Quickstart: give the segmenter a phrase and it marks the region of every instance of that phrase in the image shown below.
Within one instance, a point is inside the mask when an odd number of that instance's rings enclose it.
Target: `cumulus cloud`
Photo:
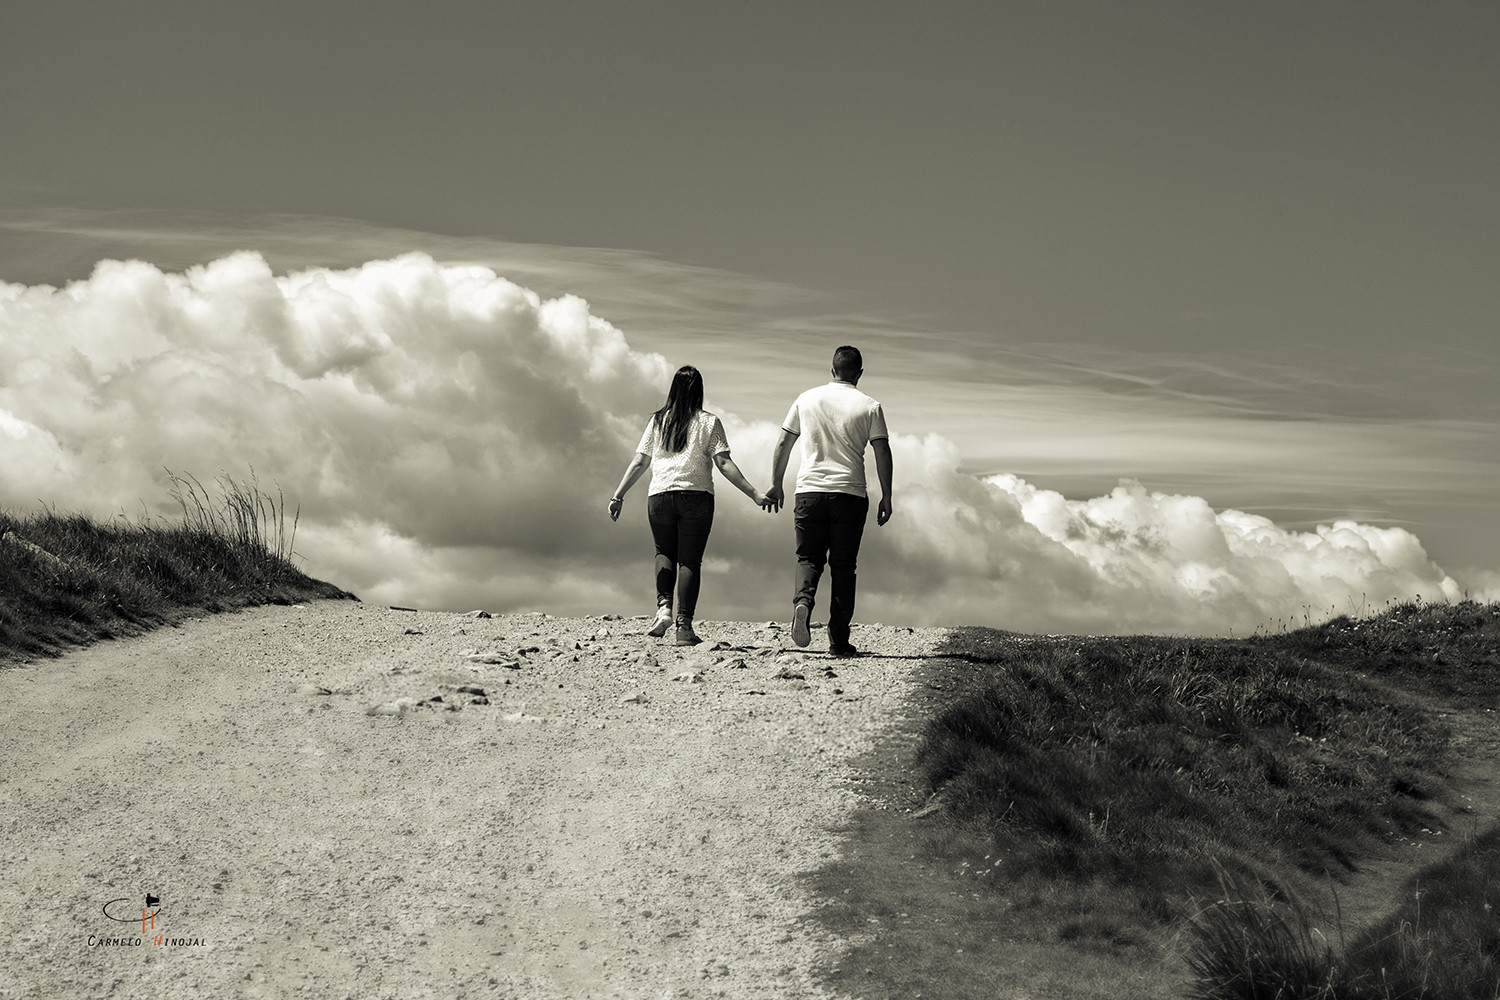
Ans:
[[[176,274],[139,261],[106,261],[67,288],[0,284],[0,504],[17,509],[41,501],[104,515],[141,506],[167,513],[166,472],[256,474],[302,507],[296,548],[308,571],[377,601],[464,610],[534,608],[566,613],[649,610],[651,546],[639,485],[618,525],[603,510],[649,411],[658,406],[676,360],[632,349],[624,334],[575,296],[544,298],[480,265],[444,265],[418,253],[342,269],[310,267],[278,275],[256,253],[240,252]],[[1005,474],[981,478],[961,473],[958,449],[942,437],[896,436],[898,518],[882,529],[871,524],[861,568],[861,619],[911,623],[982,623],[1027,630],[1218,632],[1412,596],[1457,598],[1459,589],[1405,530],[1344,522],[1296,533],[1261,518],[1126,483],[1107,495],[1077,502]],[[790,601],[792,570],[790,515],[768,516],[726,485],[705,570],[703,617],[780,617]],[[779,416],[789,399],[776,401],[772,421],[721,411],[740,466],[763,487]],[[712,360],[727,349],[718,339],[702,352]],[[703,366],[714,409],[713,365]]]
[[[1429,558],[1417,537],[1407,531],[1340,520],[1305,533],[1284,529],[1265,518],[1235,510],[1214,511],[1203,498],[1150,491],[1138,482],[1124,481],[1107,495],[1075,501],[1006,473],[973,480],[951,471],[956,457],[944,441],[901,441],[898,454],[923,471],[924,483],[910,490],[904,505],[922,528],[893,538],[894,564],[926,577],[915,591],[929,614],[968,620],[997,608],[1024,627],[1109,632],[1241,633],[1349,613],[1377,610],[1393,599],[1460,600],[1464,589]]]
[[[324,535],[342,551],[326,558],[354,560],[399,538],[428,551],[452,546],[563,552],[573,546],[618,555],[582,481],[615,464],[635,413],[650,408],[667,373],[662,357],[631,352],[619,330],[591,314],[582,299],[544,300],[480,267],[442,267],[419,254],[342,271],[312,269],[277,278],[256,254],[240,253],[173,275],[141,262],[102,262],[89,279],[60,289],[6,285],[0,293],[0,445],[5,457],[4,503],[20,506],[40,497],[65,507],[100,510],[161,502],[166,467],[210,476],[216,469],[273,479],[302,502],[312,569],[326,557],[312,543]],[[418,558],[396,546],[393,560]]]

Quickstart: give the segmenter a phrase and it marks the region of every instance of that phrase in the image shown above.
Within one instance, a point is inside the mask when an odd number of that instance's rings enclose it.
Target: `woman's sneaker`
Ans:
[[[679,618],[676,623],[675,646],[689,646],[698,644],[702,641],[693,630],[691,618]]]
[[[659,606],[653,623],[647,634],[653,637],[663,637],[673,624],[673,618],[670,606]]]

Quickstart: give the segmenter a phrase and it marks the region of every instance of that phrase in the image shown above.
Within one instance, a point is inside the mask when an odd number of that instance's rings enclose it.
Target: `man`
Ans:
[[[829,653],[839,658],[859,655],[849,640],[855,600],[856,562],[869,507],[863,459],[867,443],[873,447],[881,492],[876,523],[882,527],[892,515],[892,460],[882,405],[856,387],[863,372],[860,350],[844,345],[833,352],[832,381],[802,393],[789,410],[773,454],[772,484],[764,508],[773,513],[781,508],[784,497],[783,482],[793,442],[801,437],[801,463],[795,485],[794,521],[798,569],[793,615],[793,641],[802,648],[810,643],[809,622],[825,563],[831,571],[831,598],[828,617]]]

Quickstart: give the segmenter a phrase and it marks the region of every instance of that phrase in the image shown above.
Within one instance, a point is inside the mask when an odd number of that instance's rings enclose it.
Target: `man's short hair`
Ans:
[[[862,354],[856,347],[844,345],[839,347],[833,352],[832,367],[842,374],[853,374],[862,371]]]

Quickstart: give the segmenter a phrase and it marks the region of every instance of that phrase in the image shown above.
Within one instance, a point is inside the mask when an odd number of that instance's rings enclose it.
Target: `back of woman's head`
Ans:
[[[655,420],[659,429],[664,447],[670,452],[679,452],[686,446],[692,419],[702,408],[704,391],[702,376],[697,369],[689,365],[683,365],[675,374],[671,383],[665,405],[655,413]]]

